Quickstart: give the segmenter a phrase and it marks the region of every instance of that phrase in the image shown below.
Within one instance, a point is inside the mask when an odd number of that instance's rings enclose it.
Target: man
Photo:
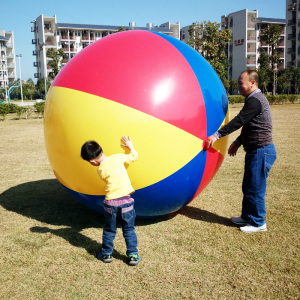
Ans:
[[[265,204],[266,182],[269,172],[276,159],[276,152],[272,138],[272,122],[270,106],[266,98],[258,87],[258,75],[256,71],[246,70],[239,76],[238,87],[241,95],[245,96],[245,103],[238,115],[214,134],[207,138],[206,143],[206,148],[211,147],[216,140],[229,134],[242,127],[241,134],[229,147],[228,152],[229,156],[235,156],[238,149],[242,144],[246,153],[244,175],[242,187],[243,195],[242,212],[240,217],[232,217],[232,222],[240,226],[241,231],[249,233],[267,230],[265,219],[266,211]]]

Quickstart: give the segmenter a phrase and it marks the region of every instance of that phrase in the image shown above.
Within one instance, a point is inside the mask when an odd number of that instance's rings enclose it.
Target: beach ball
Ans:
[[[106,156],[118,153],[129,153],[128,149],[121,146],[122,135],[130,136],[139,155],[139,160],[126,167],[133,187],[136,213],[138,218],[149,218],[167,215],[178,210],[196,198],[214,176],[223,161],[227,145],[227,138],[219,139],[209,151],[203,150],[203,142],[229,120],[228,100],[225,89],[216,73],[210,65],[199,53],[183,42],[170,36],[152,31],[133,30],[112,34],[89,45],[70,60],[57,75],[49,90],[45,106],[44,123],[45,144],[50,164],[57,179],[78,201],[96,211],[103,212],[103,201],[105,197],[105,185],[97,173],[97,168],[82,159],[80,155],[82,145],[89,140],[96,140],[102,147]]]

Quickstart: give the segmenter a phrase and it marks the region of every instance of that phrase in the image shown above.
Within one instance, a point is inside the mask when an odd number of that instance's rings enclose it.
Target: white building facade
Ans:
[[[33,53],[35,57],[34,65],[37,69],[34,75],[35,78],[48,78],[50,73],[52,72],[52,68],[47,64],[52,58],[47,58],[46,53],[49,48],[53,48],[56,50],[63,48],[65,55],[61,68],[80,51],[92,43],[106,36],[117,32],[121,27],[125,30],[150,30],[166,34],[174,37],[180,40],[180,23],[173,23],[167,22],[159,26],[155,26],[151,23],[149,23],[144,27],[137,27],[135,22],[130,22],[128,26],[95,25],[83,24],[58,23],[55,15],[52,17],[48,17],[41,15],[31,23],[33,23],[31,30],[34,34],[34,38],[32,42],[35,46]]]
[[[16,80],[16,70],[15,57],[14,40],[14,36],[13,31],[10,31],[0,30],[0,88],[6,88]]]
[[[300,0],[286,0],[286,26],[287,24],[286,33],[286,67],[292,66],[296,67],[300,67]]]
[[[244,9],[221,17],[221,28],[230,30],[233,38],[226,49],[230,66],[228,72],[228,79],[238,79],[239,75],[245,70],[254,70],[259,67],[258,60],[261,52],[264,51],[271,55],[271,47],[264,42],[260,41],[260,34],[263,29],[272,24],[276,24],[282,26],[282,32],[276,50],[279,55],[280,59],[277,69],[283,69],[285,65],[285,19],[266,18],[258,17],[258,10],[251,11]]]

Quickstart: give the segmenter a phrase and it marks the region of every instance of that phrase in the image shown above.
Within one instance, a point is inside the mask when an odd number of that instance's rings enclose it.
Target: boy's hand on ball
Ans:
[[[130,149],[131,150],[133,149],[133,145],[130,137],[129,135],[128,138],[126,136],[122,136],[121,141],[122,139],[123,144],[121,144],[121,145]]]

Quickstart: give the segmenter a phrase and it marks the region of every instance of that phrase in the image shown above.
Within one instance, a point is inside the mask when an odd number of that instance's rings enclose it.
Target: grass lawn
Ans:
[[[63,189],[54,176],[47,158],[43,135],[43,119],[34,118],[17,120],[15,115],[7,116],[6,121],[0,121],[0,246],[0,299],[146,299],[300,299],[300,293],[299,189],[300,175],[299,167],[300,159],[299,149],[300,104],[272,105],[274,136],[278,157],[270,173],[266,198],[268,231],[252,234],[243,233],[229,221],[232,216],[239,216],[241,210],[243,166],[244,153],[241,148],[235,158],[226,156],[220,170],[204,191],[192,202],[174,215],[165,218],[152,220],[137,220],[136,229],[139,241],[139,249],[142,260],[136,268],[126,265],[125,245],[120,228],[115,241],[114,258],[112,264],[105,264],[95,258],[101,247],[101,236],[105,218],[79,204]],[[237,104],[231,107],[231,116],[235,116],[242,106]],[[230,144],[238,134],[234,132],[229,139]]]

